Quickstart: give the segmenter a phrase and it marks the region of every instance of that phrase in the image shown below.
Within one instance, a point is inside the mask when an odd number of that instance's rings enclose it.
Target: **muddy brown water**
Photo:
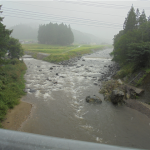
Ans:
[[[150,148],[150,119],[145,115],[135,110],[129,108],[123,105],[121,106],[115,106],[110,103],[103,100],[103,96],[99,92],[101,82],[98,81],[102,74],[106,72],[108,68],[107,66],[112,64],[109,54],[113,49],[107,49],[95,53],[90,55],[85,56],[81,59],[76,62],[74,66],[63,66],[54,64],[31,58],[24,58],[24,62],[26,63],[28,69],[25,75],[26,83],[27,95],[23,99],[24,101],[32,103],[35,106],[32,111],[31,115],[26,122],[25,121],[20,131],[27,132],[70,139],[108,144],[115,145],[130,147],[141,148]],[[99,96],[102,100],[102,104],[89,104],[85,102],[85,97],[89,95],[95,95]],[[54,69],[50,70],[51,66]],[[98,85],[93,84],[96,82]],[[86,61],[81,61],[84,59]]]

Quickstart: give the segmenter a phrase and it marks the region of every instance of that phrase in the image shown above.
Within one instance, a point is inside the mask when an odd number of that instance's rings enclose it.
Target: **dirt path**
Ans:
[[[32,105],[28,103],[21,101],[20,100],[20,104],[14,107],[13,109],[9,110],[6,116],[6,118],[2,123],[2,124],[5,129],[14,130],[18,130],[23,122],[27,119],[30,114],[32,107]]]

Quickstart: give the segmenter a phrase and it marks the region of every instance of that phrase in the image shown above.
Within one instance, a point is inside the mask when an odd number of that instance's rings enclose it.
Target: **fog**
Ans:
[[[0,16],[5,17],[3,21],[7,28],[11,27],[18,24],[29,24],[34,27],[38,28],[39,24],[46,24],[50,22],[57,23],[59,24],[63,22],[63,23],[68,25],[70,24],[72,29],[79,30],[79,31],[92,34],[98,37],[104,41],[112,43],[113,36],[123,29],[123,24],[128,12],[133,4],[135,11],[138,7],[141,13],[144,8],[147,18],[150,14],[150,1],[99,1],[61,1],[32,1],[6,1],[4,0],[0,2],[3,5],[2,8],[3,13]]]

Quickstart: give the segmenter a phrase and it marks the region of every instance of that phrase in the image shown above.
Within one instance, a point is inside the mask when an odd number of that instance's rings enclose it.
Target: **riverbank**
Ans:
[[[9,60],[4,60],[2,65],[0,67],[0,127],[2,127],[1,122],[6,119],[5,118],[8,111],[12,109],[17,105],[20,103],[20,98],[26,93],[22,90],[25,88],[25,83],[24,76],[26,68],[26,66],[23,61],[21,61],[17,59],[10,59],[12,60],[7,59]]]
[[[19,129],[24,121],[26,121],[26,120],[29,116],[31,112],[32,106],[33,105],[26,102],[20,101],[21,102],[12,109],[9,109],[6,116],[5,115],[5,119],[2,123],[3,128],[11,130],[19,130]]]
[[[90,54],[95,52],[99,50],[101,50],[106,48],[110,48],[113,46],[111,45],[79,45],[61,46],[48,45],[38,44],[24,44],[22,45],[25,50],[25,53],[29,55],[32,55],[33,58],[46,61],[53,63],[58,63],[65,64],[69,62],[74,58],[80,59],[83,55],[87,54]]]
[[[138,111],[142,113],[143,114],[144,114],[148,117],[150,118],[150,105],[147,104],[142,102],[135,99],[128,99],[130,100],[126,100],[125,103],[126,106],[133,109]]]
[[[115,73],[112,79],[114,80],[108,80],[108,82],[103,83],[103,87],[101,91],[105,96],[106,100],[110,100],[111,95],[112,91],[117,89],[118,90],[123,92],[124,94],[124,100],[123,100],[126,106],[139,112],[145,115],[150,118],[150,99],[149,101],[150,93],[150,87],[149,89],[150,81],[150,70],[149,68],[145,68],[138,70],[137,69],[135,73],[133,70],[133,66],[129,66],[127,65],[125,66],[120,68],[120,67],[117,68]],[[136,93],[131,89],[131,90],[125,86],[131,86],[138,89],[143,91],[145,91],[138,94],[139,93],[134,94]],[[111,68],[107,69],[110,70],[107,72],[111,72]],[[111,84],[115,83],[114,84],[114,85]],[[111,85],[111,89],[110,87]]]

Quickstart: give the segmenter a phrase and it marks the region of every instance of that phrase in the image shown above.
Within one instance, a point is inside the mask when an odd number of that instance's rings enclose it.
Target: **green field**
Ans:
[[[78,46],[80,45],[63,46],[55,46],[51,45],[35,44],[26,44],[22,45],[25,51],[28,51],[36,53],[44,53],[51,54],[47,57],[43,59],[46,61],[53,62],[58,62],[66,60],[70,60],[69,59],[77,56],[81,56],[85,54],[92,53],[92,52],[97,50],[101,50],[107,47],[112,47],[109,45],[86,45]]]

